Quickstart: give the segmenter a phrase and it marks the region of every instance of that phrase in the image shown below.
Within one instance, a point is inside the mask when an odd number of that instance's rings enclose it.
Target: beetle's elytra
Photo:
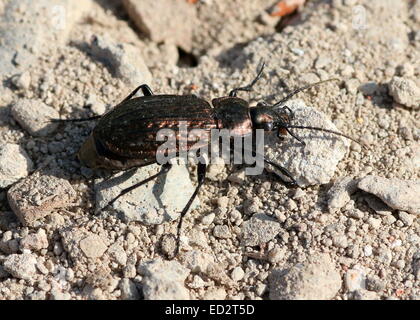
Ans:
[[[256,129],[263,129],[267,131],[276,131],[278,136],[288,133],[303,143],[290,129],[307,129],[327,132],[345,137],[357,142],[352,138],[340,133],[322,128],[298,126],[292,125],[293,113],[285,104],[291,97],[299,92],[324,82],[337,79],[326,80],[297,89],[280,101],[273,105],[261,102],[251,107],[247,101],[236,96],[238,91],[251,91],[253,86],[261,76],[264,67],[263,63],[256,77],[249,85],[234,89],[230,92],[229,96],[213,99],[211,103],[192,95],[154,95],[148,85],[142,85],[137,88],[124,100],[103,116],[69,121],[89,120],[99,118],[98,123],[79,151],[78,156],[82,163],[91,168],[103,168],[113,170],[124,170],[156,163],[157,151],[162,142],[156,140],[156,136],[159,130],[165,128],[177,128],[180,121],[185,121],[190,129],[201,129],[209,133],[211,129],[229,129],[231,136],[245,136],[254,133]],[[198,183],[190,199],[181,212],[178,228],[178,237],[175,256],[179,249],[179,238],[183,217],[190,207],[205,179],[207,163],[199,163],[197,167]],[[158,173],[124,190],[107,205],[110,205],[121,196],[167,172],[170,168],[171,164],[164,164]],[[265,158],[264,162],[273,166],[290,180],[285,182],[291,185],[296,185],[295,180],[285,168]],[[194,141],[184,141],[186,150],[180,150],[178,142],[172,151],[174,157],[181,151],[190,151]],[[140,90],[144,93],[142,97],[133,97]],[[177,136],[177,139],[186,139]]]

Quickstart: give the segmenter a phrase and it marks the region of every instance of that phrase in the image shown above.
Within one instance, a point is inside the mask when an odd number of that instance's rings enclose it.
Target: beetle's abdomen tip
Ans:
[[[77,157],[82,164],[87,167],[91,168],[95,168],[96,166],[96,159],[98,159],[98,156],[94,141],[94,139],[92,135],[90,135],[83,144],[80,149],[77,155]]]

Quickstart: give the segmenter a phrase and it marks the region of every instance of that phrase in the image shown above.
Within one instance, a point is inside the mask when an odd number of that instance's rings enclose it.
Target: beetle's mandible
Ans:
[[[292,111],[285,103],[297,93],[333,79],[318,82],[295,90],[278,102],[272,105],[262,102],[253,107],[245,100],[236,96],[239,91],[251,91],[253,86],[261,77],[264,66],[263,62],[255,79],[249,85],[232,89],[228,96],[213,99],[211,103],[192,95],[154,95],[148,85],[144,84],[139,86],[120,103],[104,115],[84,119],[62,120],[56,121],[82,121],[99,119],[98,123],[80,149],[78,157],[83,164],[91,168],[101,168],[121,171],[156,163],[157,152],[161,143],[156,138],[158,131],[164,128],[177,128],[180,121],[186,121],[188,128],[205,130],[209,132],[213,129],[229,129],[232,137],[237,136],[241,137],[255,133],[255,129],[262,129],[266,131],[275,131],[279,137],[288,133],[303,144],[305,143],[290,129],[305,129],[322,131],[345,137],[358,143],[355,139],[336,131],[315,127],[297,126],[292,123],[294,116]],[[197,168],[198,183],[191,197],[181,212],[178,224],[175,255],[179,252],[179,239],[183,219],[205,181],[207,163],[198,163]],[[116,197],[109,202],[108,206],[123,195],[167,172],[172,167],[170,163],[161,165],[161,170],[147,179],[125,189]],[[187,137],[176,136],[178,140],[186,139],[183,144],[178,143],[170,152],[171,156],[176,157],[180,152],[192,151],[195,141],[189,141]],[[265,163],[271,165],[281,172],[289,180],[284,182],[291,186],[296,185],[296,181],[286,169],[271,160],[264,159]],[[140,89],[144,94],[140,97],[134,97]]]

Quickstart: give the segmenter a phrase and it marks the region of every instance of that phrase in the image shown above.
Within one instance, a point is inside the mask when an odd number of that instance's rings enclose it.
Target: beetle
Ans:
[[[256,106],[250,106],[247,101],[236,96],[241,91],[251,91],[256,82],[261,78],[264,67],[263,62],[256,76],[249,85],[232,89],[228,96],[213,99],[210,103],[205,100],[194,95],[155,95],[147,84],[140,85],[111,110],[103,115],[82,119],[58,120],[59,121],[83,121],[99,119],[93,130],[78,152],[78,158],[84,165],[93,169],[100,168],[120,171],[149,165],[157,163],[156,158],[161,143],[156,138],[159,130],[165,128],[173,128],[178,126],[179,121],[186,121],[190,129],[198,128],[208,132],[212,129],[228,129],[232,136],[244,137],[254,133],[258,128],[267,131],[275,131],[279,137],[289,134],[303,144],[305,143],[290,129],[304,129],[321,131],[345,137],[358,143],[355,139],[339,132],[317,127],[301,126],[293,125],[294,113],[285,103],[296,94],[325,82],[338,79],[331,79],[318,82],[294,90],[284,98],[272,105],[260,101]],[[175,256],[179,251],[179,241],[183,219],[205,181],[207,164],[199,162],[197,166],[197,184],[194,191],[189,200],[181,212],[178,224]],[[171,164],[162,164],[159,172],[142,181],[122,190],[117,196],[108,203],[107,208],[123,195],[153,180],[169,171]],[[172,157],[176,157],[181,151],[193,151],[193,141],[186,137],[177,136],[177,141],[184,139],[182,148],[178,142],[170,152]],[[271,165],[282,173],[289,181],[279,178],[290,186],[297,186],[296,182],[287,169],[272,161],[264,158],[264,163]],[[144,94],[140,97],[134,97],[140,91]]]

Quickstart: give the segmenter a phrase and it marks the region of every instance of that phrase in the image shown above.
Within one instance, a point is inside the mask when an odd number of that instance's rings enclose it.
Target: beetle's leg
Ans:
[[[285,184],[289,187],[294,187],[298,186],[297,182],[293,177],[291,173],[285,168],[276,163],[269,160],[264,159],[264,162],[272,166],[276,169],[280,171],[283,175],[287,176],[291,181],[286,181],[283,179],[277,174],[276,175],[277,179],[278,178]]]
[[[121,191],[117,196],[110,201],[108,203],[104,208],[105,209],[109,208],[117,199],[131,191],[147,183],[168,172],[172,165],[170,164],[164,164],[159,172],[142,181],[122,190]]]
[[[251,91],[256,82],[261,78],[262,74],[265,64],[263,61],[257,75],[255,78],[249,85],[242,87],[236,88],[230,91],[229,96],[232,97],[236,97],[237,91]]]
[[[206,175],[207,164],[199,162],[197,168],[197,177],[198,183],[194,192],[190,198],[187,204],[181,212],[177,229],[177,241],[176,248],[174,256],[175,256],[179,253],[180,239],[181,230],[184,216],[188,211],[193,202],[197,196],[199,191],[201,187],[204,183]]]
[[[47,121],[51,122],[80,122],[87,121],[96,120],[102,117],[101,115],[97,115],[99,116],[94,116],[86,118],[72,119],[51,119]]]
[[[153,93],[149,86],[145,84],[139,86],[130,93],[120,104],[125,102],[129,100],[140,90],[141,90],[144,96],[152,96],[153,94]]]

